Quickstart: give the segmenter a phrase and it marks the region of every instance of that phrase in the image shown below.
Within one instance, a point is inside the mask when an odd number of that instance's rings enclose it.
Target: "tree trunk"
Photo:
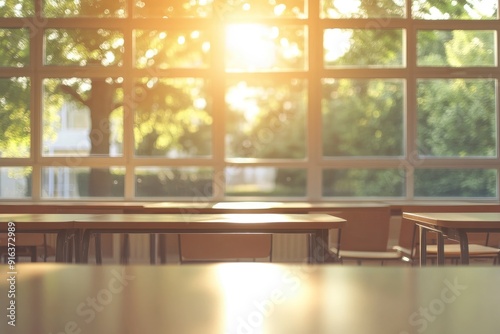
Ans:
[[[91,127],[89,135],[91,144],[90,155],[92,156],[109,157],[110,149],[110,136],[111,132],[110,125],[110,115],[114,108],[114,97],[115,89],[113,85],[106,83],[104,78],[92,79],[92,87],[91,96],[88,101],[88,105],[90,109],[91,121]],[[91,168],[89,178],[89,196],[94,197],[107,197],[112,195],[112,178],[108,169],[98,168]]]

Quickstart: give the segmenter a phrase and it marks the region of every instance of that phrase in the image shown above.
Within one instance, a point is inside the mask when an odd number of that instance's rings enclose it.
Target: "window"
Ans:
[[[306,200],[456,198],[499,199],[499,33],[498,0],[385,0],[255,1],[197,0],[168,2],[152,0],[103,0],[98,2],[61,0],[2,0],[0,4],[0,199],[96,199],[217,201],[222,200]]]

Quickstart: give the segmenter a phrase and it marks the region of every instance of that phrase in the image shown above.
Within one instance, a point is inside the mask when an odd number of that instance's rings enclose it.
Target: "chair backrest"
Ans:
[[[272,246],[272,235],[268,234],[181,234],[179,237],[179,254],[181,262],[208,262],[227,261],[243,259],[263,259],[268,258],[271,262]]]
[[[386,251],[388,244],[391,213],[389,206],[375,206],[370,207],[343,209],[339,211],[330,213],[336,216],[345,219],[347,222],[341,230],[340,246],[340,250],[357,251]],[[336,245],[336,240],[335,231],[332,231],[330,238],[330,243]]]

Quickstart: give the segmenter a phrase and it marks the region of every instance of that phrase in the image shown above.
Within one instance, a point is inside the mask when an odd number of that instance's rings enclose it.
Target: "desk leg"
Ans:
[[[156,262],[156,234],[152,233],[150,235],[150,264],[155,264]]]
[[[167,236],[164,234],[159,234],[158,240],[159,244],[158,246],[159,250],[160,262],[162,264],[166,264],[167,262],[167,248],[166,250],[167,244],[167,239],[166,241]]]
[[[437,262],[439,266],[443,266],[445,262],[444,249],[444,237],[442,233],[438,232],[437,235]]]
[[[91,231],[87,230],[86,229],[81,240],[81,262],[84,263],[88,263],[88,256],[89,250],[90,240],[92,233]]]
[[[325,259],[329,256],[328,241],[328,230],[320,230],[315,233],[312,239],[312,244],[309,251],[311,252],[309,255],[311,263],[317,263],[321,264],[325,263]]]
[[[307,248],[308,259],[307,263],[309,264],[313,264],[314,262],[314,248],[316,245],[314,239],[318,236],[315,234],[308,234],[307,237],[307,244],[308,250]]]
[[[56,244],[56,248],[55,261],[58,262],[66,262],[67,260],[67,250],[68,236],[66,231],[60,231],[57,233]]]
[[[81,250],[82,242],[82,232],[80,229],[76,229],[78,230],[74,231],[74,239],[73,237],[74,243],[74,252],[75,262],[77,263],[81,263],[82,261],[81,257],[82,253],[82,248]]]
[[[469,264],[469,255],[468,238],[467,233],[460,230],[458,231],[457,231],[459,238],[461,254],[461,262],[464,266]]]
[[[96,264],[101,265],[102,263],[102,239],[101,234],[96,234],[94,237],[95,246],[95,250],[96,254],[95,253],[96,259]]]
[[[121,255],[120,264],[128,264],[130,255],[130,244],[129,235],[130,234],[127,233],[123,234],[122,249]]]
[[[427,261],[427,251],[426,253],[427,247],[427,243],[426,234],[427,232],[425,228],[421,226],[419,226],[420,238],[420,266],[425,266]]]

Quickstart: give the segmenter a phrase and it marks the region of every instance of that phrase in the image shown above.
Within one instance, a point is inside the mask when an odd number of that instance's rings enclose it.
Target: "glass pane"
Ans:
[[[323,18],[399,18],[406,17],[405,0],[380,0],[376,1],[370,0],[320,0],[321,16]]]
[[[32,167],[0,167],[0,199],[8,199],[27,198],[31,197],[31,183]]]
[[[0,29],[0,47],[2,51],[0,57],[0,67],[22,67],[29,64],[30,50],[29,33],[29,29]]]
[[[123,134],[123,92],[120,79],[100,78],[89,79],[77,78],[70,79],[47,79],[43,81],[44,92],[43,99],[43,155],[48,156],[122,156]]]
[[[44,61],[46,65],[62,65],[85,66],[121,66],[123,61],[124,41],[122,32],[103,29],[46,29],[44,33],[45,53],[45,57]]]
[[[246,0],[233,0],[231,1],[214,1],[214,15],[221,19],[232,18],[242,18],[246,19],[251,18],[306,18],[305,0],[280,1],[270,0],[254,0],[250,1]]]
[[[215,0],[187,1],[169,1],[147,0],[135,0],[134,13],[134,17],[161,18],[197,17],[200,18],[209,17],[212,15],[215,5]]]
[[[134,30],[135,51],[135,61],[136,67],[140,68],[153,67],[161,69],[173,68],[205,68],[209,66],[209,58],[210,44],[209,37],[206,31],[194,30],[173,31],[145,30]]]
[[[498,197],[497,190],[497,170],[489,169],[417,169],[415,172],[415,196],[428,197],[483,197],[494,198]]]
[[[404,172],[400,169],[356,169],[328,169],[323,171],[323,196],[350,197],[400,197],[404,196],[405,190],[405,179]]]
[[[339,67],[400,67],[404,66],[403,47],[403,29],[324,29],[324,64],[326,68]]]
[[[228,196],[278,196],[301,197],[306,195],[307,183],[307,174],[305,169],[294,169],[267,167],[228,167],[225,172],[226,186],[226,190],[225,194]]]
[[[211,154],[212,129],[211,131],[212,118],[207,84],[204,79],[190,78],[160,79],[156,78],[144,78],[136,83],[134,96],[135,118],[134,136],[135,140],[135,154],[141,156],[160,156],[172,158],[179,158],[199,156],[207,156]]]
[[[6,18],[19,17],[25,17],[34,16],[34,0],[2,0],[0,3],[0,17]]]
[[[417,64],[420,66],[449,66],[453,67],[496,66],[496,35],[494,31],[462,30],[430,30],[428,31],[418,31],[417,36]]]
[[[497,146],[497,137],[496,114],[497,107],[496,96],[496,80],[490,79],[418,79],[417,90],[418,125],[417,132],[419,154],[426,156],[441,156],[472,157],[477,156],[492,157],[496,156]]]
[[[395,79],[384,80],[380,79],[326,79],[322,80],[323,88],[322,111],[322,128],[323,156],[399,156],[403,154],[404,134],[404,81]]]
[[[148,167],[135,168],[135,191],[137,197],[192,197],[201,199],[206,198],[207,200],[212,197],[213,193],[212,185],[213,181],[213,170],[209,168],[188,167],[178,168]]]
[[[467,20],[471,19],[475,20],[488,19],[497,19],[498,0],[441,0],[437,1],[419,0],[412,0],[412,14],[414,18],[429,20]]]
[[[62,198],[66,199],[71,198],[104,197],[124,197],[124,178],[125,168],[116,168],[112,167],[108,169],[104,168],[76,167],[78,168],[59,166],[61,167],[46,167],[42,169],[42,198]]]
[[[305,26],[270,26],[255,24],[231,24],[226,26],[226,49],[225,54],[226,66],[226,70],[231,71],[271,71],[294,70],[305,70],[307,67],[307,56],[306,37],[307,35]]]
[[[45,17],[57,18],[76,17],[117,17],[121,18],[126,17],[126,0],[115,0],[87,1],[65,0],[44,0],[43,5],[43,13]]]
[[[303,80],[293,80],[287,83],[261,80],[257,83],[249,81],[234,82],[229,85],[226,94],[227,113],[226,118],[226,157],[235,158],[302,159],[306,157],[307,95],[307,83]]]
[[[30,156],[31,122],[30,117],[30,81],[28,78],[21,77],[17,78],[0,78],[0,157],[17,158],[25,158]]]

